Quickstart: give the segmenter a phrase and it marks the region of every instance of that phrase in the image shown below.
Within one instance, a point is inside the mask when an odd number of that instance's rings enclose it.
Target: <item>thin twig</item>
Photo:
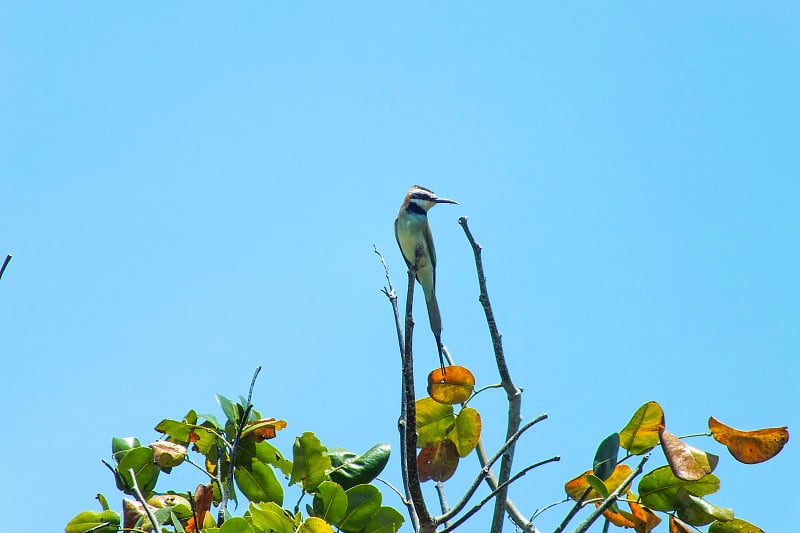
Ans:
[[[635,478],[642,473],[644,465],[648,460],[651,455],[647,454],[642,459],[637,466],[625,480],[613,491],[609,495],[572,533],[585,533],[591,526],[602,514],[606,510],[614,504],[619,496],[624,492]]]
[[[380,482],[384,484],[398,496],[405,506],[407,503],[402,493],[396,487],[386,480],[380,477],[376,477],[375,479]]]
[[[506,497],[506,509],[512,521],[525,533],[540,533],[530,520],[528,520],[509,497]],[[484,446],[482,439],[479,439],[476,449],[476,454],[482,466],[488,464],[489,458]],[[491,469],[488,469],[485,481],[492,491],[496,490],[499,485],[497,479]]]
[[[381,291],[391,302],[394,314],[397,335],[401,358],[402,361],[404,353],[404,346],[402,328],[397,300],[397,294],[392,284],[389,273],[389,269],[384,257],[378,250],[375,244],[373,244],[374,253],[377,254],[384,268],[385,275],[387,282],[387,287],[384,287]]]
[[[501,335],[498,329],[491,305],[488,294],[481,256],[482,247],[475,240],[468,226],[466,217],[462,216],[458,219],[473,250],[475,260],[480,292],[479,300],[484,311],[492,340],[498,371],[509,402],[506,439],[508,440],[519,428],[521,421],[521,390],[513,384],[504,355]],[[501,533],[506,506],[507,489],[502,487],[497,494],[490,533]],[[514,453],[514,444],[507,449],[502,459],[498,479],[500,489],[510,477]]]
[[[529,471],[542,465],[560,460],[560,456],[555,456],[528,466],[510,478],[484,498],[449,527],[441,531],[441,533],[446,533],[455,529],[475,513],[486,503],[497,496],[500,492],[508,488],[509,485],[523,476]]]
[[[535,520],[539,516],[549,509],[570,501],[569,496],[559,501],[549,504],[541,509],[537,509],[533,514],[530,519],[531,522]]]
[[[435,485],[440,504],[441,511],[443,515],[448,513],[449,509],[447,501],[443,482],[437,481]],[[449,521],[444,521],[445,527],[449,526]]]
[[[509,447],[513,446],[523,433],[540,421],[547,419],[547,414],[543,414],[538,417],[530,421],[521,427],[510,439],[505,442],[491,459],[487,461],[474,481],[460,501],[448,512],[438,519],[440,521],[448,520],[452,518],[463,509],[472,497],[482,481],[488,474],[492,465],[502,456]],[[499,488],[499,484],[491,493],[496,493]]]
[[[561,533],[572,519],[583,507],[586,502],[587,497],[591,491],[591,487],[587,487],[583,493],[573,506],[565,517],[559,525],[554,531],[554,533]]]
[[[7,266],[12,258],[12,254],[8,254],[5,259],[2,265],[2,267],[0,267],[0,278],[1,280],[3,274],[5,271]]]
[[[192,491],[187,491],[188,498],[189,500],[192,513],[192,517],[197,530],[200,530],[203,525],[198,523],[198,519],[196,511],[196,505]]]
[[[237,433],[231,449],[227,482],[224,489],[220,503],[218,514],[218,525],[220,526],[224,523],[227,506],[232,489],[234,475],[236,464],[236,457],[243,431],[247,423],[249,415],[253,407],[251,400],[254,387],[257,377],[262,367],[257,365],[252,378],[247,399],[247,403],[238,423]]]
[[[403,372],[403,381],[401,387],[401,412],[398,424],[400,448],[401,475],[406,498],[402,498],[415,532],[419,530],[419,519],[414,509],[413,500],[411,496],[408,472],[406,468],[408,448],[407,441],[407,435],[406,398],[405,375]],[[390,279],[388,267],[382,254],[374,246],[374,251],[379,257],[384,267],[388,288],[383,288],[382,292],[389,300],[393,310],[398,341],[403,369],[405,362],[405,346],[403,336],[403,330],[400,318],[397,294]],[[415,455],[415,446],[410,449]]]
[[[160,533],[162,532],[160,523],[155,519],[154,515],[150,512],[149,506],[144,497],[139,487],[136,479],[135,472],[133,468],[129,468],[129,473],[132,479],[133,489],[136,496],[139,501],[143,506],[146,514],[156,532],[156,533]]]

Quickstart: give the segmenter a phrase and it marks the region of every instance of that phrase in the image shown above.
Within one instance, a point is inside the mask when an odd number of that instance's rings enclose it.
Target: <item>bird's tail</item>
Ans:
[[[436,340],[438,353],[442,370],[445,369],[441,336],[442,326],[441,317],[437,300],[434,291],[430,290],[431,291],[425,291],[425,296],[431,329]]]

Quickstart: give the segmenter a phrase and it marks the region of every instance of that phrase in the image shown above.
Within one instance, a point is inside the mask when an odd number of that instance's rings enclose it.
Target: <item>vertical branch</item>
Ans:
[[[419,530],[419,520],[415,511],[413,501],[411,496],[408,472],[406,468],[407,458],[407,426],[405,384],[404,380],[401,389],[401,412],[398,425],[400,444],[400,451],[401,473],[405,495],[404,503],[415,532]],[[397,294],[390,279],[388,267],[384,258],[373,244],[374,251],[379,257],[384,268],[387,284],[381,291],[390,301],[393,311],[401,358],[401,365],[405,360],[405,347],[403,335],[403,330],[400,319]],[[415,453],[415,448],[411,451]]]
[[[227,481],[224,487],[219,507],[217,524],[221,526],[225,520],[225,514],[232,489],[236,458],[242,434],[253,406],[251,400],[254,387],[257,377],[261,369],[259,365],[256,369],[252,378],[247,399],[247,403],[239,421],[236,436],[233,442],[230,457]]]
[[[413,305],[414,286],[418,260],[422,252],[421,245],[417,247],[415,262],[408,271],[408,285],[405,315],[405,330],[402,378],[405,442],[406,459],[403,467],[407,472],[409,486],[408,491],[420,524],[420,531],[434,531],[434,523],[423,498],[416,457],[417,440],[415,394],[413,368],[413,348],[412,350],[414,324],[412,311]]]
[[[507,366],[502,345],[501,335],[498,330],[487,291],[481,256],[482,247],[475,240],[467,224],[467,218],[462,216],[459,221],[472,248],[474,254],[480,291],[479,300],[484,310],[492,341],[497,366],[503,387],[506,392],[509,405],[506,440],[510,439],[518,430],[521,422],[521,390],[514,385]],[[513,445],[507,449],[502,458],[498,480],[498,487],[491,529],[491,533],[501,533],[504,515],[506,511],[507,483],[510,477],[515,446]]]

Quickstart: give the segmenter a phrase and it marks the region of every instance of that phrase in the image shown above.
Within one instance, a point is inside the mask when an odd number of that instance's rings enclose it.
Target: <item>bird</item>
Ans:
[[[434,205],[441,203],[458,204],[457,201],[439,197],[427,188],[416,185],[408,189],[395,222],[395,236],[404,259],[409,268],[416,266],[415,278],[422,287],[426,302],[431,329],[435,338],[442,371],[444,371],[443,349],[441,340],[442,322],[435,291],[436,279],[436,255],[427,213]]]

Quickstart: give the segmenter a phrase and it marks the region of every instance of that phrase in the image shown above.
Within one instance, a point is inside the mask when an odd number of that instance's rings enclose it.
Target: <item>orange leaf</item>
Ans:
[[[674,475],[678,478],[687,481],[695,481],[712,472],[716,466],[718,460],[717,456],[692,447],[682,441],[677,437],[665,429],[661,429],[659,436],[662,448]]]
[[[686,524],[675,516],[670,514],[669,525],[669,533],[695,533],[695,529],[690,526]]]
[[[448,439],[432,443],[422,448],[417,458],[419,477],[421,482],[430,480],[439,481],[445,481],[451,477],[454,473],[458,464],[459,459],[457,450],[455,444]]]
[[[473,374],[466,368],[461,366],[454,365],[449,366],[444,369],[438,368],[432,371],[428,376],[428,392],[429,396],[439,403],[452,404],[462,403],[470,397],[474,389],[475,379]]]
[[[618,527],[631,528],[635,528],[642,524],[641,520],[632,514],[624,511],[615,512],[611,509],[608,509],[602,513],[611,523]],[[597,508],[600,504],[596,504]]]
[[[714,417],[710,417],[708,425],[714,439],[726,446],[731,454],[739,461],[746,464],[753,464],[763,462],[770,459],[779,453],[788,441],[789,437],[787,427],[770,428],[751,431],[741,431],[728,426],[718,421]]]
[[[565,490],[569,497],[577,502],[589,487],[585,477],[588,474],[593,474],[593,470],[589,470],[584,473],[577,476],[565,484]],[[604,482],[609,491],[613,491],[630,475],[632,471],[628,465],[619,464],[615,469],[609,478]],[[592,489],[585,499],[595,499],[601,497],[599,493]]]
[[[632,501],[629,501],[629,506],[634,516],[638,519],[640,523],[634,526],[637,533],[648,533],[661,523],[661,519],[649,509],[638,504]]]
[[[272,418],[258,420],[247,425],[243,432],[243,436],[252,433],[253,438],[258,442],[261,442],[267,439],[271,439],[276,436],[276,432],[283,429],[288,425],[285,421]]]
[[[213,484],[210,483],[206,485],[198,485],[194,494],[195,514],[199,523],[203,524],[206,513],[210,510],[213,498]],[[190,517],[185,527],[184,528],[187,533],[193,533],[198,531],[193,517]]]

